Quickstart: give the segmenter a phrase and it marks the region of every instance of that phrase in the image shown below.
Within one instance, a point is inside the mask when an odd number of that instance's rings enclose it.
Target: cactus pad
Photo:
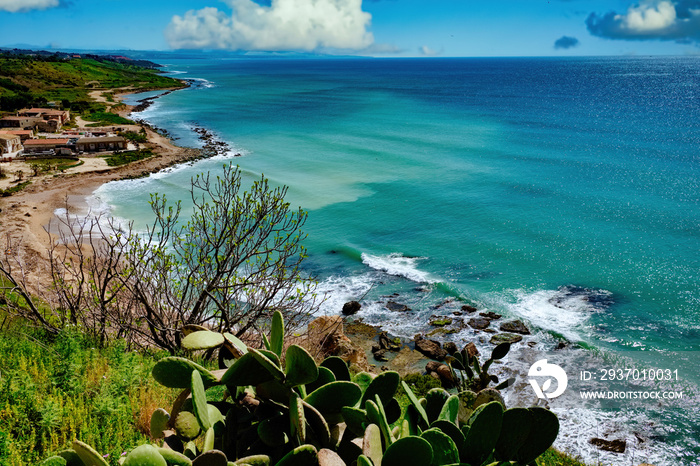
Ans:
[[[175,420],[174,427],[178,435],[185,440],[191,440],[198,437],[201,429],[197,419],[194,414],[188,411],[181,411]]]
[[[432,464],[433,453],[431,445],[428,441],[423,438],[414,436],[410,436],[398,440],[387,448],[382,458],[382,466],[428,465]]]
[[[163,385],[169,388],[189,388],[191,383],[191,374],[193,370],[198,371],[202,378],[204,386],[207,387],[216,384],[218,381],[217,377],[205,368],[185,358],[171,356],[164,358],[157,362],[153,368],[152,373],[154,379]]]
[[[131,451],[127,456],[124,462],[123,466],[167,466],[167,462],[160,454],[157,448],[150,445],[146,444],[138,447]]]
[[[72,448],[78,455],[84,464],[86,466],[109,466],[102,456],[91,447],[88,445],[78,440],[74,440],[72,444]]]
[[[219,347],[224,343],[225,339],[221,333],[214,332],[207,330],[199,330],[189,334],[182,339],[181,345],[183,349],[190,351],[204,350]]]
[[[312,356],[306,350],[299,346],[295,345],[291,345],[287,350],[286,355],[286,379],[285,384],[290,387],[307,384],[313,382],[318,378],[319,372],[317,365]]]
[[[362,395],[361,389],[357,384],[346,381],[336,381],[319,388],[307,396],[304,400],[314,407],[324,415],[329,414],[340,414],[342,407],[347,406],[354,406],[360,399]]]
[[[364,392],[361,402],[362,407],[367,400],[374,400],[375,395],[379,395],[382,402],[385,406],[392,400],[400,382],[400,377],[397,371],[386,371],[373,378]]]

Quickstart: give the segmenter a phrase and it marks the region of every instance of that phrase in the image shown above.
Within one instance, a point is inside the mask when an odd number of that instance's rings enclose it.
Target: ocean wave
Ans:
[[[439,281],[433,278],[429,273],[418,269],[417,265],[418,261],[426,259],[419,257],[407,257],[400,253],[394,253],[387,255],[374,255],[362,253],[361,257],[363,263],[371,268],[391,275],[403,277],[409,280],[419,283],[436,283]]]
[[[338,276],[332,276],[320,282],[317,288],[318,295],[326,295],[326,299],[321,307],[321,312],[326,315],[336,315],[341,313],[344,304],[349,301],[360,300],[371,290],[374,285],[375,278],[370,274],[365,274],[346,277]]]
[[[509,313],[527,320],[535,326],[547,331],[556,333],[571,341],[583,341],[585,334],[589,332],[588,322],[594,314],[602,312],[612,304],[612,295],[609,291],[572,286],[563,286],[555,290],[526,291],[521,289],[507,291],[494,297],[487,298],[499,307],[506,309]]]

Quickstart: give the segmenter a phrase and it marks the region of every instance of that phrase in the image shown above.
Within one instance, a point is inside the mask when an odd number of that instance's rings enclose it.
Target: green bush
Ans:
[[[142,149],[137,151],[131,151],[116,153],[105,158],[108,166],[118,166],[123,165],[147,158],[152,156],[153,152],[148,149]]]

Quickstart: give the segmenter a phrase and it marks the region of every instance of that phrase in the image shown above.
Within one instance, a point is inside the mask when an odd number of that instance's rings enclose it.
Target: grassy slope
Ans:
[[[0,331],[0,464],[10,466],[36,464],[54,452],[67,448],[75,437],[96,447],[101,453],[109,455],[108,460],[114,466],[121,453],[149,440],[146,435],[152,410],[159,406],[169,407],[176,395],[176,391],[159,386],[149,374],[157,357],[125,351],[124,345],[116,344],[105,349],[98,349],[77,332],[67,331],[57,337],[49,337],[25,326],[16,326]]]
[[[31,94],[45,98],[50,101],[66,99],[71,100],[87,100],[87,95],[90,89],[86,84],[98,80],[100,88],[112,88],[128,86],[139,88],[166,88],[180,85],[179,81],[160,75],[157,71],[113,62],[100,62],[89,59],[73,59],[66,61],[49,62],[22,58],[0,58],[0,96],[17,94],[17,89],[2,78],[11,81],[14,85],[25,86]]]

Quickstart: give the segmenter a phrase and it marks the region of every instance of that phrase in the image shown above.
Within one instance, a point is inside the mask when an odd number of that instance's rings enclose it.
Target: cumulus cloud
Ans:
[[[420,53],[424,56],[436,56],[440,55],[443,51],[438,51],[433,49],[426,45],[419,47],[419,49]]]
[[[637,4],[631,5],[623,15],[613,11],[600,15],[591,12],[586,21],[586,25],[591,34],[601,37],[613,39],[641,40],[672,40],[680,42],[700,42],[700,0],[650,0]]]
[[[182,16],[177,15],[173,17],[165,32],[169,45],[176,49],[221,49],[267,51],[300,50],[308,51],[325,48],[358,50],[370,46],[373,42],[373,35],[368,30],[372,16],[362,10],[362,0],[271,0],[269,7],[250,0],[227,0],[233,11],[231,15],[212,7],[188,11]]]
[[[42,10],[59,6],[61,2],[58,0],[0,0],[0,11],[15,12],[23,12],[31,10]]]
[[[574,37],[564,36],[556,40],[554,44],[554,49],[567,49],[575,47],[579,45],[580,43],[578,39]]]

